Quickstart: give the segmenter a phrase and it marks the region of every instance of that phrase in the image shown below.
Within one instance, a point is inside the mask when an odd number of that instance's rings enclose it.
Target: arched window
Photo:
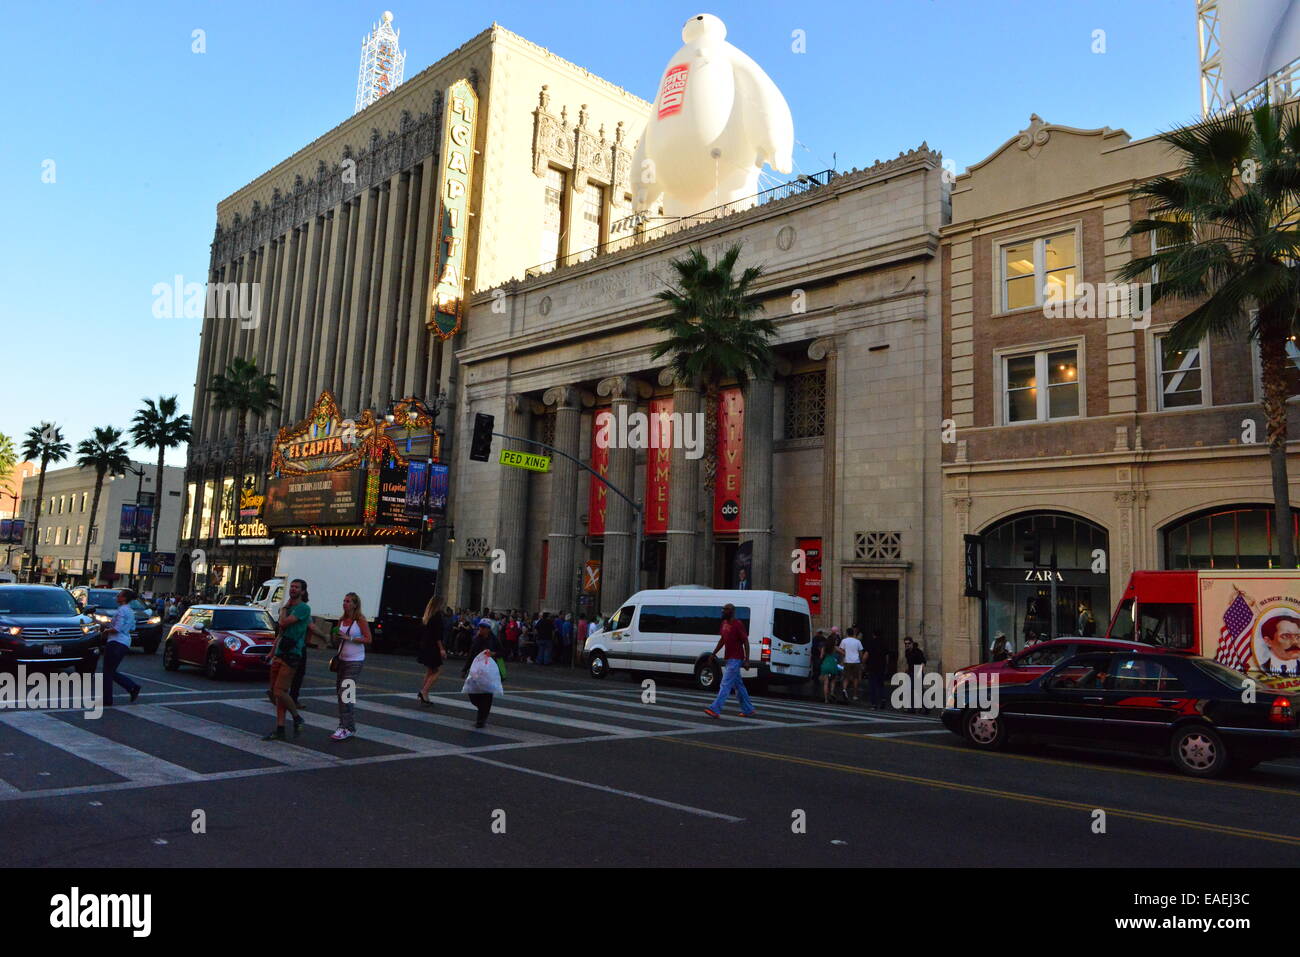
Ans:
[[[1251,569],[1279,567],[1279,550],[1272,505],[1263,504],[1233,505],[1205,511],[1170,524],[1163,532],[1164,552],[1164,568],[1169,569]],[[1293,542],[1297,541],[1297,518],[1300,512],[1292,508],[1291,534]]]

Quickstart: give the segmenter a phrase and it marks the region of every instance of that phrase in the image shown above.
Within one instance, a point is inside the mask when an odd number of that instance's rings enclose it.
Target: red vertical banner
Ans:
[[[803,570],[797,573],[797,595],[807,600],[809,605],[811,614],[816,615],[820,613],[821,607],[822,578],[822,538],[798,538],[797,547],[801,553]]]
[[[667,397],[652,399],[649,405],[649,446],[647,458],[645,521],[645,533],[650,536],[666,535],[668,522],[672,433],[670,417],[673,409],[673,398]]]
[[[720,391],[718,398],[717,425],[717,464],[714,494],[714,530],[718,533],[737,533],[740,526],[744,425],[744,400],[741,388],[735,387]]]
[[[595,473],[603,477],[607,476],[609,464],[609,445],[614,433],[613,415],[610,408],[596,409],[593,419],[592,448],[590,466]],[[588,509],[588,535],[603,536],[605,532],[605,522],[608,500],[608,487],[592,475],[590,482]]]

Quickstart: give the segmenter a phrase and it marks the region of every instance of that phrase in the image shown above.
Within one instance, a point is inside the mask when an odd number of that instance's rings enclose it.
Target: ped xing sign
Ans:
[[[502,449],[500,453],[499,464],[505,465],[543,473],[549,473],[551,469],[551,457],[534,453]]]

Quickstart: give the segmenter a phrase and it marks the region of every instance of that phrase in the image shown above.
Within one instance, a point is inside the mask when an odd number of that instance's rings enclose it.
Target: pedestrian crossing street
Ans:
[[[654,703],[643,703],[638,689],[546,690],[512,692],[496,699],[486,729],[474,729],[475,708],[462,694],[434,694],[432,707],[422,707],[410,693],[366,694],[356,704],[357,736],[341,743],[328,739],[337,726],[337,703],[331,689],[304,690],[302,705],[306,727],[297,739],[289,728],[287,742],[260,740],[273,724],[273,711],[264,694],[249,690],[196,699],[164,693],[142,696],[139,703],[106,709],[98,719],[90,719],[77,700],[60,709],[0,711],[0,803],[16,800],[218,780],[284,772],[447,755],[476,755],[490,752],[670,735],[736,733],[755,728],[793,728],[851,724],[865,732],[887,735],[935,733],[938,723],[933,718],[782,699],[756,699],[757,717],[744,719],[733,711],[716,720],[702,713],[709,696],[685,690],[657,690]],[[167,699],[144,704],[146,697]]]

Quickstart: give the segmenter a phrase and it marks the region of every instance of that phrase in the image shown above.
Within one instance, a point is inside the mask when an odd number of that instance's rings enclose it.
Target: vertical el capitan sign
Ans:
[[[718,396],[717,425],[717,457],[713,512],[715,532],[722,533],[738,532],[741,503],[742,459],[744,432],[744,396],[739,386],[721,390]]]
[[[463,319],[463,303],[469,220],[469,199],[471,193],[478,97],[466,78],[453,83],[447,92],[438,189],[437,222],[433,275],[437,277],[432,294],[431,312],[427,325],[441,340],[449,339],[458,331]]]

